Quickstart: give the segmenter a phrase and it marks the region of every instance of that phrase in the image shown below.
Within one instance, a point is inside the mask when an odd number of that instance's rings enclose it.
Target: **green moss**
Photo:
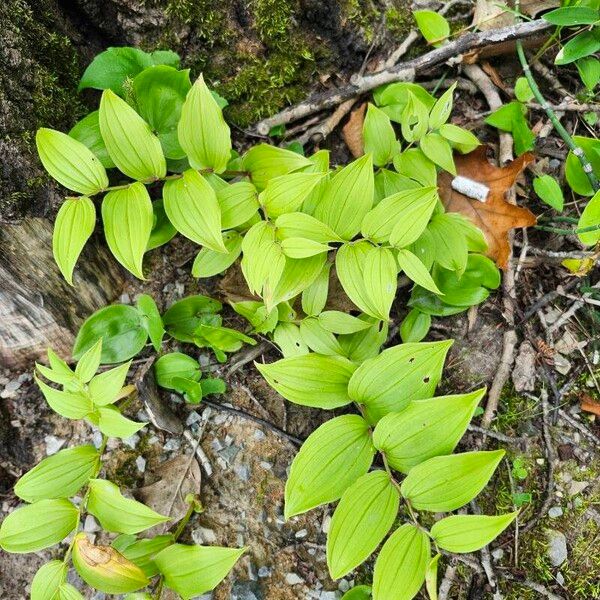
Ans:
[[[368,43],[373,42],[378,26],[381,22],[381,12],[371,0],[345,0],[342,4],[342,15],[351,23],[362,30],[365,38]]]
[[[136,450],[119,449],[110,453],[110,462],[106,465],[107,478],[120,487],[129,488],[133,488],[137,486],[141,476],[136,464],[136,460],[140,453]]]
[[[512,383],[507,383],[503,389],[499,401],[499,409],[494,424],[494,429],[508,434],[512,434],[516,433],[522,423],[533,418],[538,414],[540,409],[537,405],[536,401],[526,396],[519,395],[514,389]]]
[[[405,7],[401,9],[396,7],[390,7],[385,13],[385,19],[388,30],[396,37],[406,35],[415,24],[412,14],[409,8]]]

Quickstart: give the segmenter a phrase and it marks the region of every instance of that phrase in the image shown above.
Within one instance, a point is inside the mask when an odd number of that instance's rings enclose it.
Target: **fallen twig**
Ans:
[[[289,108],[259,122],[256,126],[258,133],[265,135],[275,126],[296,121],[322,110],[334,107],[349,99],[372,90],[381,85],[397,81],[412,81],[416,74],[441,64],[464,53],[485,47],[492,46],[515,40],[528,38],[545,33],[553,26],[547,22],[540,19],[499,29],[465,34],[456,40],[409,61],[397,64],[394,67],[353,79],[351,83],[342,87],[316,95],[311,99]]]
[[[544,596],[550,600],[565,600],[562,596],[555,594],[551,592],[546,588],[542,585],[536,582],[525,579],[522,579],[515,576],[508,572],[502,572],[502,576],[506,579],[517,583],[522,586],[530,589],[535,591]]]
[[[438,596],[438,600],[447,600],[451,588],[456,576],[457,567],[451,563],[446,568],[444,576],[439,588]]]

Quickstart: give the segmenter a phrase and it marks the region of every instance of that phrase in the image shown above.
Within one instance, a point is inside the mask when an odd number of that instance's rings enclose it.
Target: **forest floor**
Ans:
[[[479,427],[481,416],[475,418],[459,449],[504,448],[508,453],[491,485],[478,498],[474,507],[490,514],[521,508],[516,527],[511,527],[485,551],[449,560],[444,556],[439,576],[449,588],[449,600],[600,599],[600,391],[600,320],[597,297],[581,290],[599,277],[592,269],[586,278],[576,278],[560,265],[562,259],[581,250],[573,238],[533,230],[528,237],[516,233],[511,267],[515,290],[501,289],[480,306],[455,317],[435,319],[427,340],[454,338],[440,392],[456,393],[493,384],[502,365],[511,359],[510,377],[501,386],[497,412],[488,429]],[[333,583],[326,572],[325,542],[332,509],[317,509],[286,522],[283,517],[283,497],[288,468],[300,442],[332,414],[287,403],[264,382],[251,361],[274,361],[278,353],[265,339],[251,355],[245,349],[220,366],[208,353],[199,352],[200,363],[227,382],[227,393],[209,404],[186,405],[179,396],[161,391],[161,398],[189,428],[193,435],[189,440],[151,424],[135,436],[113,447],[107,467],[108,476],[123,488],[144,488],[145,500],[158,510],[177,513],[187,490],[199,491],[206,511],[193,517],[184,535],[196,542],[250,547],[224,583],[209,597],[215,600],[248,600],[339,599],[353,584],[371,581],[373,563],[367,562],[350,577]],[[32,372],[0,371],[0,519],[18,503],[11,490],[16,479],[41,459],[66,446],[98,440],[87,425],[59,418],[50,411],[32,380]],[[128,282],[119,301],[133,304],[138,293],[151,293],[162,310],[186,295],[202,293],[226,300],[220,278],[197,281],[189,273],[195,249],[184,240],[178,240],[149,257],[150,283]],[[0,599],[27,599],[29,582],[38,567],[58,550],[49,550],[26,556],[0,553]],[[465,74],[460,76],[452,122],[468,128],[495,147],[498,135],[482,123],[490,108]],[[551,131],[538,141],[536,170],[560,177],[568,149]],[[494,59],[487,71],[507,99],[520,69],[512,54]],[[517,184],[517,200],[538,215],[547,209],[531,193],[531,170]],[[393,307],[388,344],[399,343],[398,325],[406,313],[407,292],[401,290]],[[338,129],[320,145],[332,150],[332,164],[345,162],[350,155]],[[150,420],[142,397],[128,407],[128,414],[146,422]],[[511,308],[517,344],[506,348],[507,306]],[[581,126],[579,113],[566,113],[563,122],[571,132]],[[429,71],[424,80],[436,84],[445,74],[445,67]],[[244,328],[239,316],[225,311],[226,326]],[[547,118],[536,112],[532,122],[534,132],[543,131]],[[95,534],[99,529],[93,519],[86,520],[85,531]],[[147,366],[142,358],[134,363],[140,371]],[[240,149],[249,141],[239,133]],[[560,85],[573,85],[570,75]],[[197,460],[198,447],[206,457]],[[572,200],[570,211],[580,210]],[[554,102],[562,100],[553,89]],[[385,57],[372,56],[373,64]]]

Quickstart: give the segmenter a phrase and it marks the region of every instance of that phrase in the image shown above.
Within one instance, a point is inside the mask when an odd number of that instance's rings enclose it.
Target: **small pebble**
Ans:
[[[298,539],[302,539],[304,538],[308,535],[308,531],[306,529],[302,529],[295,533],[295,537]]]
[[[556,580],[559,585],[564,585],[565,581],[564,577],[561,572],[558,572],[555,577]]]
[[[568,490],[569,496],[575,496],[579,494],[586,489],[589,485],[589,481],[572,481]]]
[[[145,472],[146,465],[146,461],[144,457],[140,456],[139,455],[136,459],[136,465],[139,472],[141,473]]]
[[[502,559],[504,555],[504,550],[501,548],[497,548],[492,551],[491,554],[494,559],[498,561]]]
[[[195,411],[191,411],[186,420],[186,425],[190,426],[194,423],[200,422],[201,418],[199,414]]]
[[[84,532],[91,533],[96,532],[101,530],[101,529],[94,517],[91,515],[87,515],[85,519],[84,526]]]
[[[56,454],[65,444],[66,440],[58,438],[53,435],[47,435],[44,439],[46,446],[46,453],[48,456]]]
[[[563,511],[561,507],[559,506],[552,506],[548,511],[548,516],[551,518],[557,518],[563,515]]]
[[[263,578],[270,576],[271,572],[269,568],[265,566],[263,566],[258,569],[258,577]]]
[[[174,451],[179,450],[180,446],[180,441],[174,438],[169,438],[164,445],[163,448],[166,451]]]
[[[297,585],[303,583],[304,581],[300,576],[295,573],[287,573],[285,577],[286,584],[291,585]]]
[[[262,468],[266,470],[271,470],[272,468],[272,464],[266,461],[262,461],[259,463],[261,467]]]

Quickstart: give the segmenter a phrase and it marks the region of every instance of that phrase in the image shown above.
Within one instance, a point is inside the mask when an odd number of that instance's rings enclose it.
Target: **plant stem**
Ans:
[[[535,228],[539,230],[544,231],[555,233],[563,235],[576,235],[595,231],[600,230],[600,224],[599,224],[579,229],[571,230],[559,228],[544,226],[536,226]]]
[[[531,72],[521,41],[517,40],[516,45],[517,53],[526,78],[533,94],[537,101],[542,107],[551,121],[556,131],[580,162],[583,170],[587,177],[594,191],[600,190],[600,184],[595,174],[592,166],[582,149],[578,146],[562,124],[542,94]]]

